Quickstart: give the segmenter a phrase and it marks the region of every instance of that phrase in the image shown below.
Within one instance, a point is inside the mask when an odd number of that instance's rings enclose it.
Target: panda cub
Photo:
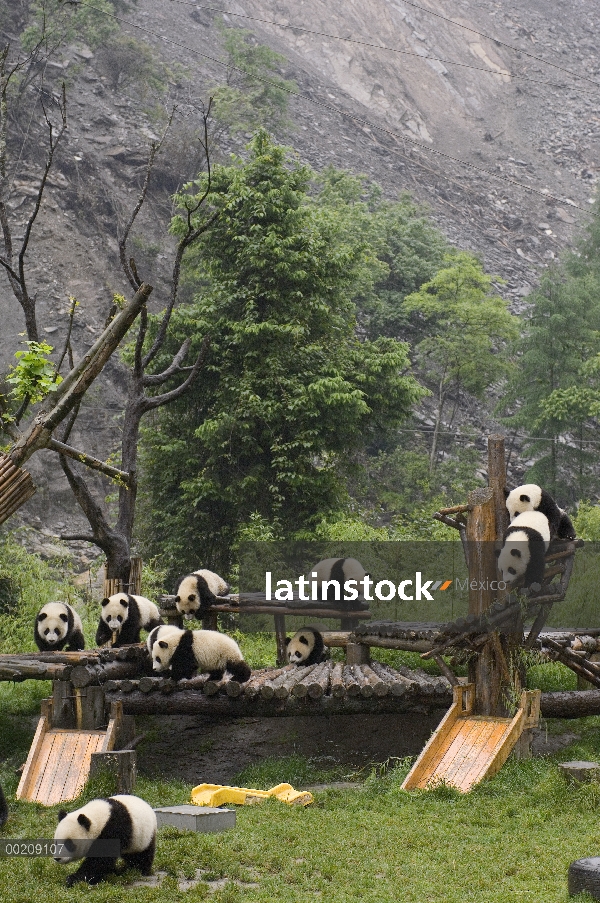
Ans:
[[[537,484],[524,484],[510,491],[506,490],[506,505],[512,522],[517,515],[527,511],[539,511],[548,518],[551,538],[556,538],[566,540],[576,539],[575,529],[567,513],[559,507],[551,495]]]
[[[516,516],[504,535],[504,544],[498,556],[498,566],[502,574],[502,580],[509,584],[524,576],[524,587],[536,583],[541,584],[543,580],[545,562],[544,557],[550,541],[550,530],[547,517],[539,511],[527,511]]]
[[[157,826],[156,816],[150,805],[140,798],[132,795],[118,795],[104,799],[95,799],[71,813],[61,810],[58,816],[59,822],[53,839],[62,844],[60,855],[54,856],[56,863],[67,864],[84,856],[77,842],[91,842],[97,840],[117,840],[120,844],[120,854],[129,867],[137,869],[144,875],[151,875],[155,849]],[[78,869],[67,877],[66,884],[68,888],[79,882],[86,882],[91,885],[99,884],[108,874],[115,872],[117,857],[97,857],[92,855],[86,857]]]
[[[237,643],[230,637],[217,631],[207,630],[182,630],[174,627],[172,631],[161,633],[152,648],[153,670],[158,672],[171,669],[172,678],[176,681],[185,678],[191,678],[196,671],[208,672],[211,679],[220,680],[226,670],[237,682],[244,683],[250,678],[251,670],[245,661]]]
[[[50,602],[43,606],[36,617],[34,629],[34,639],[39,651],[60,651],[66,647],[71,651],[83,650],[85,646],[82,623],[79,615],[69,604],[61,602]]]
[[[217,600],[216,596],[226,596],[230,591],[230,585],[217,574],[207,570],[199,570],[180,579],[176,594],[176,608],[188,620],[196,619],[200,620]]]
[[[344,596],[349,594],[344,592],[344,585],[347,580],[356,580],[355,589],[359,597],[363,597],[363,586],[361,582],[365,576],[369,576],[359,561],[354,558],[330,558],[318,562],[310,571],[306,578],[309,581],[309,589],[313,589],[310,585],[316,580],[318,591],[318,600],[313,600],[311,604],[320,601],[334,604],[338,608],[353,610],[368,606],[358,599],[345,601]],[[322,581],[336,581],[339,586],[339,599],[336,599],[336,588],[333,584],[328,586],[323,590]],[[297,599],[288,603],[290,607],[305,607],[307,603]]]
[[[144,597],[120,592],[102,600],[102,611],[96,634],[96,645],[102,645],[111,640],[114,631],[118,631],[113,647],[132,644],[140,642],[140,629],[149,631],[163,623],[156,605]]]
[[[303,666],[313,664],[321,663],[329,658],[329,650],[325,647],[322,635],[317,629],[310,627],[303,627],[296,632],[292,638],[286,638],[287,655],[289,663]]]

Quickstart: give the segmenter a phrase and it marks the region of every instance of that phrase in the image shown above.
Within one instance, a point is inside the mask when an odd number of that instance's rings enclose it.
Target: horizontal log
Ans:
[[[382,637],[377,635],[353,634],[352,642],[376,648],[387,648],[405,651],[424,652],[430,651],[433,647],[433,642],[425,639],[413,640],[400,637]]]
[[[26,661],[8,664],[0,663],[0,681],[9,681],[18,682],[29,679],[40,680],[68,680],[71,672],[71,666],[63,664],[50,664],[42,662]]]
[[[548,718],[576,718],[600,714],[600,689],[582,690],[541,693],[541,706],[540,710],[543,717]]]
[[[70,680],[77,689],[92,685],[104,684],[108,680],[120,680],[128,678],[138,678],[144,675],[140,670],[140,663],[136,661],[114,661],[103,664],[83,665],[77,665],[72,668]]]
[[[361,696],[338,698],[329,694],[315,700],[307,696],[301,699],[290,694],[285,700],[276,699],[264,700],[258,695],[250,699],[243,694],[235,699],[224,694],[208,697],[195,691],[178,691],[170,695],[167,702],[161,694],[145,694],[137,690],[124,694],[107,688],[106,697],[109,702],[118,700],[122,702],[124,713],[134,715],[221,715],[232,718],[239,717],[272,717],[302,715],[357,714],[400,714],[412,712],[427,713],[446,710],[451,701],[450,690],[445,695],[424,697],[399,697],[389,694],[384,697],[365,698]]]

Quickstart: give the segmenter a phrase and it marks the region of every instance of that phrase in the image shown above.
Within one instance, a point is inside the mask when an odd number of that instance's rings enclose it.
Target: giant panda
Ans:
[[[155,850],[157,823],[156,815],[150,805],[140,798],[132,795],[117,795],[103,799],[95,799],[71,813],[61,810],[58,816],[59,822],[54,835],[54,841],[61,844],[61,848],[54,857],[56,862],[64,864],[80,859],[85,855],[76,842],[89,842],[97,840],[117,840],[120,844],[120,854],[128,866],[137,869],[144,875],[151,874]],[[98,884],[110,873],[115,871],[117,856],[109,857],[86,856],[78,869],[67,877],[66,882],[68,888],[79,882],[86,882],[91,885]]]
[[[61,650],[66,647],[72,651],[83,650],[85,646],[82,623],[79,615],[71,606],[63,602],[50,602],[43,606],[36,617],[34,628],[34,639],[39,651],[54,651]]]
[[[8,818],[8,807],[4,793],[1,784],[0,786],[0,827],[2,827],[6,822]]]
[[[102,611],[96,634],[96,645],[102,645],[111,640],[114,631],[118,632],[113,646],[117,647],[140,642],[140,629],[149,631],[163,623],[156,605],[144,597],[120,592],[102,600]]]
[[[360,581],[368,575],[361,563],[356,558],[328,558],[317,563],[311,570],[306,578],[309,582],[309,592],[312,588],[310,584],[315,580],[318,585],[318,600],[312,600],[333,603],[337,608],[354,609],[364,607],[362,602],[358,599],[354,600],[344,600],[344,585],[346,581],[351,580],[357,581],[355,588],[360,598],[364,596],[364,586]],[[338,581],[340,589],[340,599],[336,600],[335,586],[328,586],[323,593],[322,586],[322,581]],[[303,603],[296,599],[291,607],[302,607]]]
[[[200,620],[217,600],[216,596],[226,596],[230,591],[230,585],[217,574],[207,570],[199,570],[180,579],[176,594],[176,608],[188,620],[196,619]]]
[[[502,574],[503,581],[509,584],[524,576],[524,587],[535,583],[542,584],[544,572],[544,557],[550,541],[550,531],[547,516],[538,511],[526,511],[516,516],[504,534],[504,543],[498,558],[498,566]]]
[[[524,484],[510,491],[506,490],[506,505],[512,522],[517,515],[527,511],[539,511],[548,518],[551,538],[570,540],[575,539],[576,535],[573,525],[567,513],[559,507],[551,495],[537,484]]]
[[[292,638],[286,638],[287,657],[290,664],[301,665],[307,665],[316,664],[324,661],[329,658],[329,652],[325,647],[322,635],[317,629],[310,627],[303,627],[298,630]]]
[[[245,661],[237,643],[230,637],[220,632],[209,630],[181,630],[176,627],[175,631],[162,634],[154,644],[152,650],[153,670],[157,672],[171,669],[172,678],[177,681],[183,678],[191,678],[196,671],[208,672],[211,679],[220,680],[227,670],[235,680],[244,683],[250,678],[251,670]]]

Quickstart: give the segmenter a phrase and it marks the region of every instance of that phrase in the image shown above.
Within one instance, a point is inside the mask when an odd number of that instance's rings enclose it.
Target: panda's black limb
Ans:
[[[209,672],[209,679],[212,680],[219,681],[223,679],[224,673],[224,669],[216,669]]]
[[[241,659],[237,661],[227,661],[227,671],[232,675],[233,679],[240,683],[244,683],[248,681],[251,675],[251,670],[247,663]]]
[[[81,651],[85,649],[85,642],[83,634],[79,631],[78,631],[71,635],[70,640],[67,646],[67,651]]]
[[[83,861],[77,870],[66,878],[66,887],[72,887],[75,883],[84,882],[91,885],[95,885],[105,880],[107,875],[115,872],[117,857],[103,857],[101,858],[88,858]]]
[[[156,841],[154,837],[148,848],[142,852],[127,854],[123,854],[123,858],[129,867],[139,870],[142,875],[146,876],[152,874],[152,868],[155,851]]]
[[[193,631],[185,631],[171,660],[170,666],[172,679],[176,681],[180,680],[184,678],[188,679],[192,677],[197,669],[197,664],[193,649]]]

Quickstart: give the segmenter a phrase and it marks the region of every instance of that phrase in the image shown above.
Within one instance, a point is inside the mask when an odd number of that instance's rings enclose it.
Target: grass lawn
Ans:
[[[166,828],[159,831],[155,870],[167,873],[159,887],[127,887],[135,876],[131,872],[92,889],[82,884],[66,890],[64,877],[77,866],[60,867],[50,859],[0,858],[0,899],[5,903],[25,903],[68,900],[186,901],[209,900],[218,903],[341,901],[439,903],[512,903],[519,900],[552,903],[569,900],[566,888],[567,869],[571,860],[600,853],[600,785],[567,786],[555,763],[573,758],[600,760],[600,717],[569,722],[568,728],[581,734],[581,741],[556,757],[509,764],[495,777],[463,797],[447,786],[428,793],[404,793],[399,787],[410,763],[396,760],[364,776],[355,789],[318,791],[314,805],[302,810],[272,800],[257,806],[237,807],[237,828],[221,834],[203,835]],[[56,810],[13,801],[18,779],[13,769],[25,759],[43,686],[30,682],[16,687],[0,686],[0,760],[4,760],[1,779],[10,801],[10,820],[1,832],[4,837],[52,838],[56,822]],[[332,776],[320,773],[313,762],[295,759],[268,761],[239,775],[238,784],[267,788],[286,779],[298,786]],[[152,781],[140,776],[135,792],[154,805],[188,802],[190,787],[181,783]],[[187,891],[179,888],[180,881],[196,877],[199,869],[201,881]],[[79,802],[103,791],[92,787]]]

